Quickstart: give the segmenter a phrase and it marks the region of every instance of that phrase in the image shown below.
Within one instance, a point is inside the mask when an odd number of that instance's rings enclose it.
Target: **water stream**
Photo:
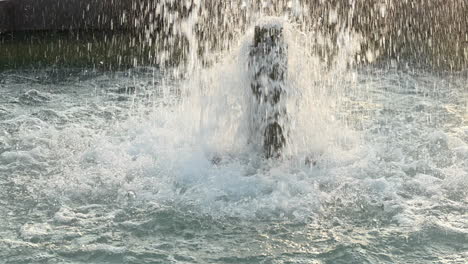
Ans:
[[[103,72],[90,69],[54,68],[0,71],[0,263],[466,263],[468,256],[468,72],[433,71],[390,60],[382,64],[360,65],[357,58],[364,37],[344,27],[338,29],[332,40],[318,32],[304,32],[299,3],[289,6],[287,15],[274,19],[285,24],[288,47],[288,111],[290,130],[287,145],[279,159],[265,159],[258,147],[249,140],[252,100],[247,62],[254,26],[282,9],[252,10],[239,32],[223,39],[200,42],[197,25],[204,19],[202,7],[181,22],[173,19],[177,34],[187,37],[187,61],[176,67],[142,67],[120,72]],[[319,45],[333,43],[331,56],[324,56]],[[200,54],[207,46],[218,46],[209,53]]]

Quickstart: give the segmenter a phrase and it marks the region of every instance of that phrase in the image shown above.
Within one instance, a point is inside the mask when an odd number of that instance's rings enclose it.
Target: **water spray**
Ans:
[[[283,32],[283,25],[279,22],[267,23],[255,26],[254,41],[250,51],[249,69],[251,76],[251,89],[253,98],[254,108],[251,130],[253,137],[262,142],[264,153],[267,158],[276,157],[280,156],[281,149],[285,146],[286,140],[285,118],[286,114],[286,108],[283,99],[286,93],[285,89],[287,74],[287,46],[284,39]]]

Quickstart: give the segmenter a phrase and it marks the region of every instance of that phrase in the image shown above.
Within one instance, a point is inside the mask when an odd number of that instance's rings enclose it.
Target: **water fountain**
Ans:
[[[84,54],[101,55],[98,47],[109,41],[113,46],[106,48],[120,50],[105,58],[121,56],[120,64],[129,65],[159,65],[163,63],[174,64],[189,55],[186,32],[198,38],[197,47],[193,46],[204,60],[210,60],[209,52],[222,51],[233,47],[241,35],[259,18],[266,15],[288,17],[289,21],[296,23],[303,32],[320,32],[329,41],[316,49],[325,58],[333,55],[336,50],[337,33],[344,29],[358,33],[363,37],[361,48],[357,62],[373,61],[379,58],[408,59],[416,63],[428,65],[435,68],[459,69],[467,65],[468,55],[466,44],[467,19],[465,15],[468,8],[465,0],[450,1],[446,5],[424,0],[410,1],[352,1],[348,3],[332,0],[327,1],[317,0],[309,1],[293,0],[261,1],[239,0],[222,3],[213,0],[199,1],[193,0],[180,2],[176,1],[128,0],[116,2],[112,0],[99,1],[91,0],[82,1],[74,0],[61,1],[51,0],[32,1],[28,0],[3,0],[0,4],[0,32],[8,31],[17,32],[57,31],[82,30],[113,32],[97,42],[90,41],[85,34],[74,34],[72,39],[82,38],[92,48],[83,49],[71,47]],[[39,57],[52,56],[54,51],[70,49],[63,42]],[[188,17],[192,17],[192,27],[181,28]],[[124,32],[133,33],[128,38],[120,39],[118,33]],[[63,52],[56,56],[64,56]]]
[[[250,58],[249,69],[251,73],[251,88],[255,106],[253,106],[255,112],[253,116],[250,133],[254,134],[261,133],[252,137],[252,142],[263,142],[263,147],[266,157],[278,157],[286,142],[285,136],[287,136],[285,124],[287,114],[284,101],[286,96],[287,76],[287,46],[283,34],[283,26],[279,21],[273,22],[269,21],[270,24],[256,25],[255,29],[253,45],[249,53]]]
[[[2,35],[0,46],[0,208],[0,260],[10,263],[371,263],[466,263],[468,164],[468,97],[466,63],[466,1],[387,1],[283,0],[103,1],[88,0],[92,4],[113,3],[130,8],[114,9],[120,29],[108,28],[110,20],[104,19],[102,38],[95,29],[57,32],[45,40],[32,31]],[[31,61],[48,58],[44,64],[13,63],[18,56]],[[61,64],[83,58],[89,59],[89,64]],[[24,42],[18,34],[35,36]]]

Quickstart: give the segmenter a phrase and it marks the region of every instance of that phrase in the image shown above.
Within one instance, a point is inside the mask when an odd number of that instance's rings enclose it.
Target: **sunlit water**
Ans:
[[[125,73],[103,73],[68,69],[6,72],[1,74],[0,171],[1,202],[0,256],[4,263],[466,263],[468,231],[468,136],[466,75],[428,72],[408,69],[369,67],[347,72],[352,76],[341,79],[340,97],[325,112],[309,104],[308,123],[297,117],[296,134],[303,142],[279,160],[266,160],[246,142],[242,122],[244,98],[232,88],[243,89],[232,69],[226,66],[211,83],[225,83],[208,97],[187,96],[197,100],[184,100],[184,86],[197,84],[171,83],[157,69],[140,69]]]
[[[302,34],[286,27],[289,50],[287,107],[289,136],[281,159],[265,159],[255,142],[251,142],[252,98],[246,64],[252,29],[228,49],[216,55],[205,65],[196,59],[196,41],[190,38],[194,16],[190,16],[178,29],[191,41],[187,64],[173,71],[169,69],[141,68],[116,73],[77,69],[45,69],[30,71],[0,72],[0,262],[9,263],[466,263],[468,256],[468,77],[466,72],[454,73],[427,71],[399,62],[388,61],[379,66],[353,66],[361,37],[343,29],[335,38],[336,50],[331,61],[327,61],[312,52],[315,44],[323,40],[319,34]]]

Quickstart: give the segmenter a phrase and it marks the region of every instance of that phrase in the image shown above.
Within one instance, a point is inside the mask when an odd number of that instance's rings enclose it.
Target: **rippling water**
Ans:
[[[72,69],[0,72],[0,262],[5,263],[466,263],[468,256],[468,90],[466,73],[450,74],[395,67],[368,67],[347,73],[348,77],[329,87],[340,87],[339,97],[325,101],[327,111],[313,103],[297,104],[296,142],[282,160],[265,160],[246,143],[242,124],[237,123],[243,116],[241,95],[234,91],[243,84],[229,79],[232,72],[218,74],[215,82],[222,84],[216,94],[190,101],[183,100],[186,83],[172,82],[156,69],[140,69],[120,73],[98,72]],[[307,99],[311,94],[298,95]]]

